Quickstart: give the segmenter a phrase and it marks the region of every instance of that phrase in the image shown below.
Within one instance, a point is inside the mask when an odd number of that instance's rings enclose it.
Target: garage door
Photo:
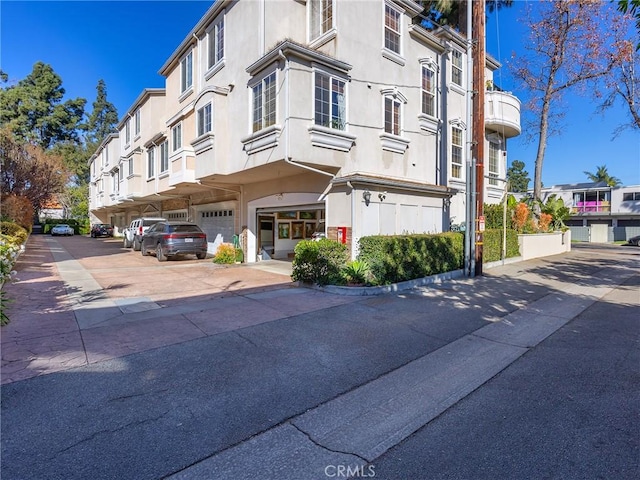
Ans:
[[[232,238],[235,233],[234,218],[234,210],[209,210],[200,212],[199,225],[206,234],[209,245],[209,253],[215,253],[219,244],[224,242],[228,243],[232,242]]]

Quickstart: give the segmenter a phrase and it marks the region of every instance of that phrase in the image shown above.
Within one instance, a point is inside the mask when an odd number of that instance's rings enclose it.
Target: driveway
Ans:
[[[160,263],[152,256],[143,257],[139,252],[123,248],[121,239],[94,239],[82,236],[56,237],[32,235],[16,267],[19,281],[5,286],[8,297],[12,299],[6,311],[13,322],[2,328],[2,383],[11,382],[222,333],[354,301],[350,298],[297,288],[290,280],[291,263],[271,261],[253,265],[219,266],[210,259],[198,260],[191,256]]]

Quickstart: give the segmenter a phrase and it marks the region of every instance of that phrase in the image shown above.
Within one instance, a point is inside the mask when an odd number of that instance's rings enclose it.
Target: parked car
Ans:
[[[73,236],[74,234],[74,229],[70,226],[67,224],[59,224],[54,226],[51,230],[51,235],[54,236],[58,235]]]
[[[640,235],[633,237],[628,240],[628,244],[631,245],[640,246]]]
[[[139,251],[141,248],[141,239],[145,232],[152,226],[158,222],[162,221],[166,221],[166,219],[162,217],[142,217],[132,220],[129,227],[124,230],[123,243],[123,248],[128,248],[133,247],[134,251]]]
[[[90,236],[93,238],[101,237],[103,236],[112,237],[114,231],[112,226],[108,224],[96,224],[91,227]]]
[[[208,244],[206,234],[195,224],[187,222],[171,221],[161,221],[150,227],[142,237],[141,246],[141,252],[143,256],[153,252],[159,261],[166,261],[169,257],[186,254],[195,254],[198,259],[202,259],[206,258]]]

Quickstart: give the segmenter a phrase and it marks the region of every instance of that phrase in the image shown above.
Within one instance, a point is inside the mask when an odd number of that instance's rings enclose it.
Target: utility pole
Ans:
[[[475,241],[475,276],[482,275],[484,219],[483,211],[484,189],[484,145],[485,129],[484,110],[485,88],[485,76],[484,72],[486,64],[485,37],[485,0],[474,0],[472,4],[472,29],[474,41],[473,46],[473,86],[474,90],[472,110],[473,120],[472,133],[473,137],[472,156],[475,161]]]

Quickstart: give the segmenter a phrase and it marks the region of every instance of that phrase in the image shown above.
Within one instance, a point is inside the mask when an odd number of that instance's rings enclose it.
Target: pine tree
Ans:
[[[96,87],[97,92],[96,99],[93,103],[93,109],[88,121],[86,138],[88,143],[98,144],[109,134],[117,131],[116,126],[118,122],[118,115],[115,106],[107,100],[107,92],[106,85],[103,79],[100,79]]]

